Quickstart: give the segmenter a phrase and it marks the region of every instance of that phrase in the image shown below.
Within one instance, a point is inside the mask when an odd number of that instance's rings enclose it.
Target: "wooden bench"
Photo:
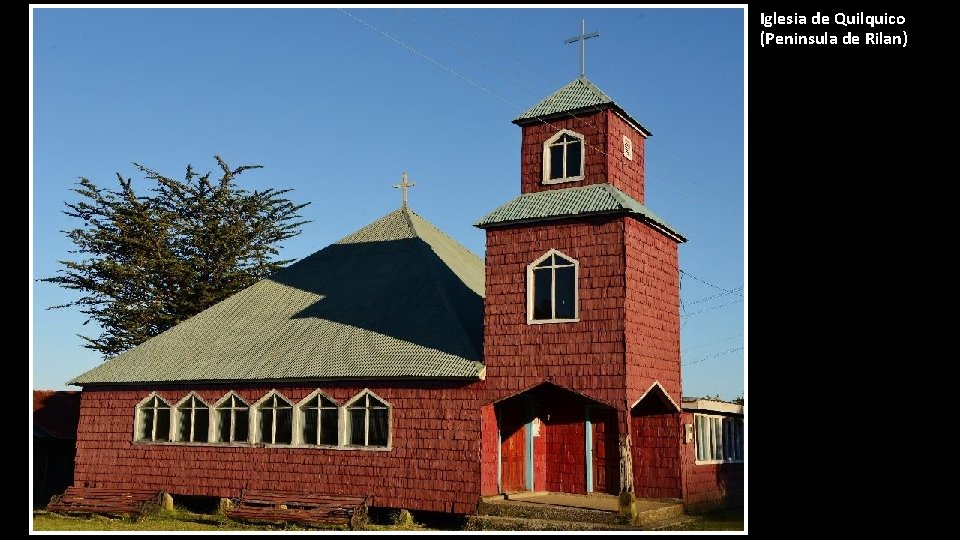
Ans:
[[[149,512],[154,512],[160,508],[162,501],[162,492],[158,490],[137,489],[100,488],[71,486],[61,495],[54,495],[47,507],[49,511],[57,513],[69,513],[123,515],[139,518]]]
[[[354,529],[361,529],[366,525],[369,496],[326,495],[318,494],[253,490],[242,491],[240,499],[233,499],[233,508],[226,509],[226,515],[232,519],[244,521],[287,522],[309,525],[344,525]]]

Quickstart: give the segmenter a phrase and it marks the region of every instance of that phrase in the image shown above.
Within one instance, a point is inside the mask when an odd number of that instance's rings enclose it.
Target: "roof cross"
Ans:
[[[585,34],[585,20],[581,18],[581,27],[579,35],[566,39],[563,43],[568,44],[580,41],[580,75],[585,77],[585,41],[590,38],[599,37],[599,32],[593,32],[589,34]]]
[[[402,182],[398,184],[394,184],[392,187],[401,189],[402,193],[402,207],[405,208],[407,207],[407,190],[410,188],[415,186],[417,184],[414,182],[407,182],[408,176],[406,170],[402,174]]]

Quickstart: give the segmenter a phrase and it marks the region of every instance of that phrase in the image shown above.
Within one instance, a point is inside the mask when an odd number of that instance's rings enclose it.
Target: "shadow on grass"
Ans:
[[[728,508],[696,516],[692,516],[688,519],[683,520],[674,527],[665,528],[662,530],[691,531],[744,531],[744,521],[743,508]]]

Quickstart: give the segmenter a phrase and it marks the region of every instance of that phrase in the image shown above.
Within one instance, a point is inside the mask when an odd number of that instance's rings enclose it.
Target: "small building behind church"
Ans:
[[[82,388],[74,484],[85,486],[156,488],[177,495],[238,497],[242,490],[259,489],[373,496],[372,506],[469,514],[484,496],[530,491],[622,494],[648,498],[693,499],[702,506],[719,500],[711,495],[722,483],[703,480],[728,462],[742,462],[742,410],[713,410],[710,404],[682,402],[678,247],[687,238],[644,204],[644,142],[652,133],[582,75],[513,120],[522,129],[520,194],[475,222],[486,234],[485,259],[479,258],[405,204],[372,223],[70,381]]]

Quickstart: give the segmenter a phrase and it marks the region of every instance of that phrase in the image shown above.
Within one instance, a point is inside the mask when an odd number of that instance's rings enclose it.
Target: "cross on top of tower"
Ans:
[[[401,183],[392,185],[392,187],[401,189],[402,193],[402,207],[405,208],[407,207],[407,190],[410,188],[415,186],[417,184],[414,182],[408,182],[408,176],[405,170],[402,174],[402,179]]]
[[[599,37],[599,32],[594,32],[587,34],[585,32],[585,20],[581,18],[581,27],[579,35],[566,39],[563,43],[568,44],[576,42],[580,42],[580,75],[585,77],[585,41],[590,38]]]

